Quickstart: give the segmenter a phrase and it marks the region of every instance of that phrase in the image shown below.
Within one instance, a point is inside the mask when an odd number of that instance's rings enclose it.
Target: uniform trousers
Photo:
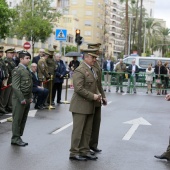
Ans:
[[[13,114],[12,131],[12,137],[11,142],[15,143],[20,141],[22,139],[20,138],[23,134],[24,130],[27,119],[28,114],[30,107],[30,99],[29,99],[25,97],[26,103],[27,104],[21,104],[21,102],[17,97],[13,96],[12,99],[13,109],[12,107]]]
[[[56,90],[57,92],[57,102],[58,104],[61,100],[62,88],[62,83],[54,83],[53,87],[52,96],[52,101],[54,102],[56,94]]]
[[[79,155],[84,156],[90,153],[90,151],[89,144],[92,130],[93,118],[93,114],[88,114],[72,113],[73,119],[73,127],[71,141],[71,145],[70,154],[71,158],[73,156]]]
[[[4,90],[4,97],[3,104],[6,109],[12,110],[12,92],[13,94],[12,86],[10,86]]]
[[[119,86],[120,87],[120,91],[123,91],[123,84],[124,76],[122,75],[117,75],[117,82],[116,91],[118,91],[119,90]],[[118,74],[120,74],[119,72]]]
[[[90,148],[94,148],[97,149],[99,137],[100,126],[101,120],[101,106],[97,107],[95,107],[95,111],[93,119],[92,130],[90,142]]]

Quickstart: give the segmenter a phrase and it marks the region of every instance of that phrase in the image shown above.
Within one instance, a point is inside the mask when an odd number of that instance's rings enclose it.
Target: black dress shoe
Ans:
[[[25,147],[26,145],[27,144],[21,141],[17,142],[11,142],[11,145],[17,145],[15,146]]]
[[[97,160],[99,158],[93,155],[87,154],[89,155],[82,156],[88,160]]]
[[[164,154],[160,155],[155,155],[154,157],[158,159],[167,159],[165,160],[170,161],[169,157],[168,159]]]
[[[121,93],[124,93],[124,91],[121,91]]]
[[[64,104],[61,102],[56,102],[59,104]]]
[[[34,108],[39,110],[43,110],[44,108],[41,106],[35,106]]]
[[[78,156],[72,156],[68,158],[71,160],[84,161],[87,161],[87,159],[81,156],[77,155]]]
[[[91,150],[97,153],[99,153],[103,151],[97,148],[90,148]]]

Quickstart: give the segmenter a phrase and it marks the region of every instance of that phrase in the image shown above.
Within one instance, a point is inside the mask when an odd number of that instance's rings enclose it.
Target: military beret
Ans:
[[[0,52],[4,52],[4,47],[2,46],[0,46]]]
[[[15,52],[15,48],[10,48],[6,50],[5,53],[14,53]]]
[[[22,58],[21,54],[22,55],[29,56],[31,59],[31,54],[27,51],[23,50],[19,52],[19,58]]]

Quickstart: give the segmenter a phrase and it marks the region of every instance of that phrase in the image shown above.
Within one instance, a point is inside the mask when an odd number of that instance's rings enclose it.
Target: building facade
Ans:
[[[148,15],[148,17],[153,18],[154,18],[154,10],[155,4],[155,0],[144,0],[143,3],[144,8],[145,8]]]

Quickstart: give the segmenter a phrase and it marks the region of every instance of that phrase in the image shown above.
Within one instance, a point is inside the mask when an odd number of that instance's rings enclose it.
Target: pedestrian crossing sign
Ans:
[[[61,41],[66,41],[67,39],[67,30],[65,29],[56,29],[55,39]]]

